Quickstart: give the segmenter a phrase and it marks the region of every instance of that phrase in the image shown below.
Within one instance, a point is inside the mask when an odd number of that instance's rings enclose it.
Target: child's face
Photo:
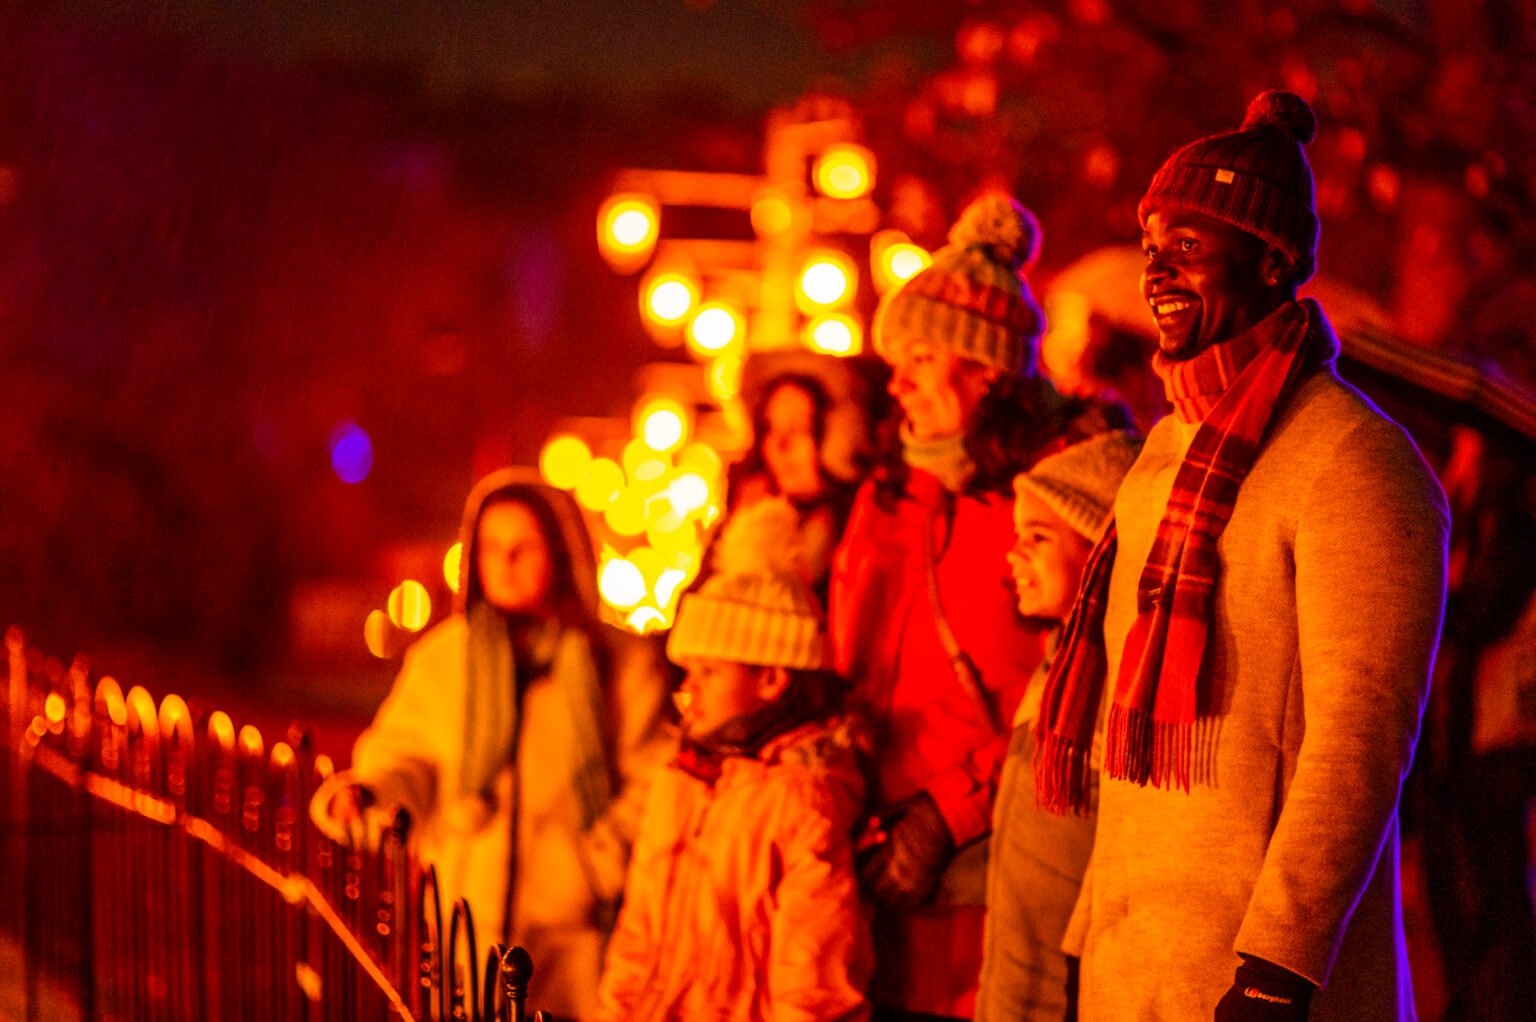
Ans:
[[[685,735],[696,738],[710,734],[737,717],[762,709],[773,701],[772,671],[766,668],[729,661],[690,657],[682,662],[686,675],[674,698]]]
[[[1014,509],[1016,544],[1007,555],[1014,581],[1019,612],[1027,617],[1064,621],[1071,609],[1084,567],[1093,545],[1068,525],[1046,505],[1028,491],[1016,491]]]

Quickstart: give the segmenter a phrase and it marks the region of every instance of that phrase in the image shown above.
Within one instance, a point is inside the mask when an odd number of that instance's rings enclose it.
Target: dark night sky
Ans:
[[[432,88],[448,92],[479,90],[522,92],[560,86],[619,98],[642,98],[682,87],[703,87],[742,109],[759,109],[797,94],[808,81],[833,69],[806,27],[801,4],[791,0],[724,0],[693,4],[675,0],[334,0],[61,0],[57,11],[96,23],[144,29],[192,39],[212,51],[243,59],[288,62],[325,58],[402,63],[421,69]]]

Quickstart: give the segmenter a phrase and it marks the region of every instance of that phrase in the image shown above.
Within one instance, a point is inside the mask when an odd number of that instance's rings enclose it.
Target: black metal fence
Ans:
[[[0,975],[0,1016],[8,1003],[26,1019],[153,1020],[466,1020],[523,1022],[531,963],[523,949],[493,946],[479,957],[468,907],[461,901],[445,913],[432,870],[421,870],[408,851],[406,814],[397,814],[376,841],[346,847],[329,840],[309,822],[309,795],[333,767],[297,726],[269,746],[256,728],[237,728],[223,711],[193,712],[175,695],[156,703],[144,688],[123,689],[111,678],[92,679],[83,660],[66,665],[30,649],[14,627],[6,636],[9,668],[0,752],[0,939],[20,952],[19,974]]]

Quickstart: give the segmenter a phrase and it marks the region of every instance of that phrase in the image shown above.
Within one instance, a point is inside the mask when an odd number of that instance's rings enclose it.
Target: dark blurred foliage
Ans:
[[[856,98],[881,167],[884,204],[921,240],[935,245],[955,212],[980,188],[1009,189],[1040,214],[1045,230],[1042,274],[1106,243],[1136,239],[1135,204],[1154,170],[1173,148],[1200,135],[1237,128],[1249,98],[1266,88],[1289,88],[1313,102],[1322,128],[1308,151],[1318,178],[1323,272],[1374,295],[1392,310],[1404,335],[1417,343],[1440,342],[1470,313],[1463,300],[1491,301],[1501,282],[1530,275],[1536,215],[1536,8],[1516,0],[1306,0],[1022,0],[943,5],[907,0],[812,0],[809,13],[827,45],[867,61],[874,70]],[[934,41],[951,40],[950,52],[934,61]]]
[[[673,95],[649,119],[559,90],[523,97],[434,93],[412,68],[336,61],[277,67],[217,57],[150,31],[107,30],[9,8],[0,13],[0,402],[0,621],[23,623],[45,650],[131,649],[227,672],[262,668],[285,654],[291,587],[303,578],[373,578],[382,597],[397,580],[379,560],[391,543],[452,543],[463,497],[476,475],[507,461],[531,462],[557,416],[608,413],[627,399],[631,370],[656,354],[636,322],[633,282],[612,274],[595,253],[594,216],[615,167],[634,164],[752,167],[759,152],[755,126],[703,94]],[[353,487],[329,470],[328,437],[350,419],[373,438],[373,474]]]

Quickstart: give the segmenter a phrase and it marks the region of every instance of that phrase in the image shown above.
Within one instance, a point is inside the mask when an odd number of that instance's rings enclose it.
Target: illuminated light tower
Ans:
[[[598,218],[598,240],[601,253],[616,271],[624,273],[634,272],[646,263],[655,249],[659,236],[660,212],[655,199],[648,195],[637,193],[621,193],[610,197],[601,207]]]

